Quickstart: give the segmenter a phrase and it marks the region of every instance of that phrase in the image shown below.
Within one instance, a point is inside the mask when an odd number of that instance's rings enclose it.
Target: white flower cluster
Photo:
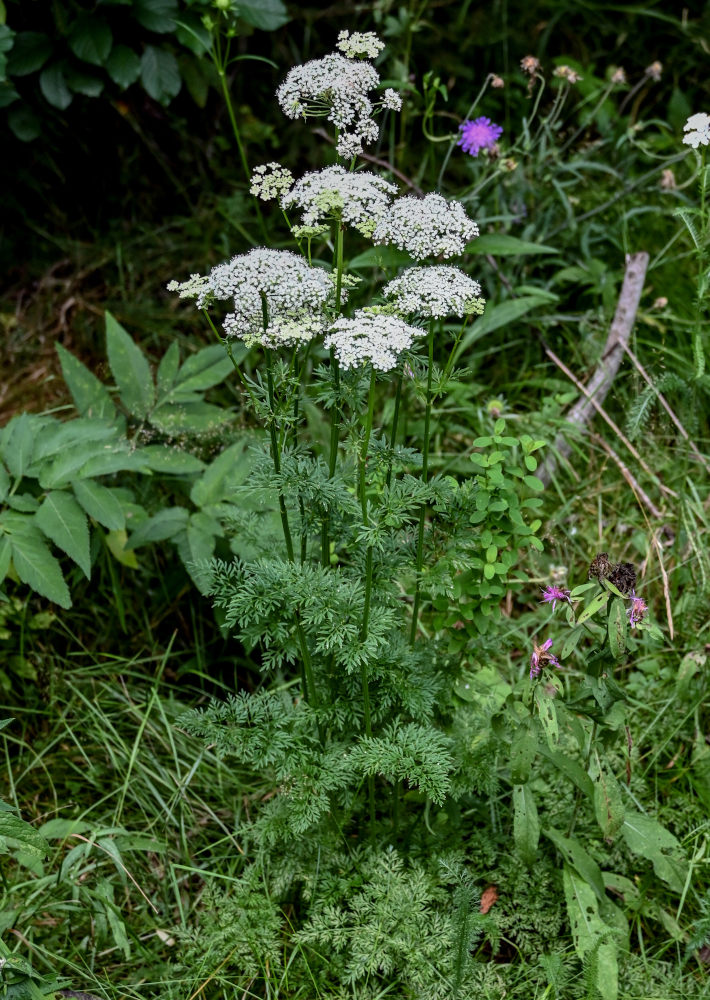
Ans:
[[[396,199],[378,223],[373,234],[373,242],[380,244],[392,244],[419,260],[438,256],[449,257],[462,254],[468,242],[480,234],[476,223],[469,219],[462,205],[455,201],[449,203],[440,194],[430,194],[422,198],[407,196]]]
[[[283,210],[298,208],[302,210],[302,223],[306,226],[317,226],[327,219],[336,218],[355,228],[366,236],[370,237],[378,221],[386,211],[397,191],[396,187],[371,172],[350,172],[337,165],[306,174],[280,199]]]
[[[348,59],[338,53],[332,53],[320,59],[313,60],[291,69],[285,80],[278,88],[276,96],[284,113],[293,119],[310,114],[323,115],[329,107],[327,118],[340,129],[353,129],[361,119],[370,119],[373,105],[366,95],[379,85],[379,75],[371,64]]]
[[[483,314],[485,300],[481,298],[481,285],[454,266],[438,265],[429,267],[415,267],[407,269],[403,274],[389,282],[382,290],[383,297],[391,302],[404,315],[416,314],[433,318],[443,318],[451,315],[460,317]]]
[[[293,184],[293,176],[290,170],[276,162],[272,162],[255,167],[251,179],[250,191],[251,195],[267,201],[279,198],[289,190]]]
[[[693,115],[689,117],[684,126],[684,130],[686,133],[683,138],[683,143],[693,146],[696,150],[700,144],[705,146],[710,144],[710,116],[702,112]]]
[[[382,99],[382,106],[389,110],[400,111],[402,107],[402,98],[393,88],[387,88],[384,92]]]
[[[213,268],[206,280],[206,287],[197,301],[200,307],[209,295],[220,300],[233,298],[235,309],[223,320],[226,335],[241,338],[248,347],[258,343],[270,346],[309,339],[325,330],[326,321],[322,314],[324,305],[333,298],[334,286],[329,272],[309,265],[303,258],[291,252],[258,248]],[[266,300],[268,324],[265,332],[263,326],[262,295]]]
[[[336,47],[348,57],[354,59],[360,57],[374,59],[386,47],[374,32],[355,32],[351,34],[348,30],[344,30],[339,33]]]
[[[178,292],[181,299],[201,299],[199,304],[201,308],[206,302],[205,296],[209,294],[208,281],[208,277],[194,273],[190,275],[189,279],[183,282],[172,280],[166,286],[167,290],[173,292]]]
[[[422,334],[421,330],[407,324],[402,319],[364,309],[355,312],[352,318],[341,318],[337,320],[324,340],[324,347],[328,349],[333,348],[340,365],[345,369],[364,366],[369,363],[373,368],[384,372],[389,371],[396,366],[400,354],[411,347],[414,338]]]

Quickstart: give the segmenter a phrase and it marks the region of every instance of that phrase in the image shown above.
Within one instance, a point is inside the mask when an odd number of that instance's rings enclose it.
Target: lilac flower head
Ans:
[[[562,667],[556,656],[548,652],[553,643],[553,639],[548,639],[539,646],[534,643],[534,648],[531,658],[530,679],[532,680],[539,676],[543,665],[548,662],[558,668]]]
[[[502,127],[492,123],[488,117],[480,117],[476,119],[464,121],[459,127],[461,135],[456,144],[463,148],[464,152],[476,157],[481,150],[490,150],[503,133]]]
[[[570,594],[569,590],[553,585],[547,585],[542,592],[542,603],[552,603],[554,612],[556,605],[556,601],[569,601]]]
[[[643,598],[636,596],[633,590],[630,595],[631,601],[631,606],[628,611],[630,625],[633,629],[643,619],[649,608]]]

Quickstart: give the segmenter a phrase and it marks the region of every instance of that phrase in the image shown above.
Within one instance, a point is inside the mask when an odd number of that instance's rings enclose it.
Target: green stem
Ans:
[[[334,351],[331,347],[330,354],[330,362],[334,377],[334,385],[336,398],[331,409],[330,446],[329,451],[329,479],[334,477],[337,458],[340,409],[338,402],[340,387],[340,376],[338,362]],[[337,226],[335,258],[336,280],[335,303],[336,315],[340,315],[341,305],[343,265],[343,245],[344,227],[339,220]],[[328,566],[330,561],[329,518],[325,514],[321,529],[321,562],[324,567]]]
[[[365,429],[359,458],[360,474],[359,490],[362,509],[363,523],[365,527],[369,526],[366,489],[366,461],[374,414],[376,371],[372,368],[371,373]],[[367,545],[366,556],[365,593],[363,616],[360,632],[360,643],[364,643],[367,639],[371,601],[373,566],[373,547],[371,543]],[[371,737],[372,733],[369,686],[366,662],[364,656],[361,661],[361,679],[363,695],[363,711],[366,736]],[[368,776],[368,793],[371,828],[375,823],[374,776]]]
[[[395,446],[401,398],[403,378],[403,370],[399,372],[395,397],[395,402],[390,441],[390,447],[392,453],[393,451]],[[388,466],[386,478],[386,486],[389,488],[391,482],[393,458],[393,454],[391,454],[388,462]]]
[[[432,400],[433,341],[434,324],[433,320],[429,327],[428,344],[429,353],[428,364],[423,451],[422,472],[422,481],[426,484],[428,480],[429,437]],[[414,646],[417,628],[420,600],[421,574],[423,563],[423,541],[426,510],[426,504],[422,504],[420,509],[416,556],[416,582],[410,636],[410,645]]]
[[[207,310],[203,308],[202,312],[217,339],[223,346],[231,362],[240,382],[249,394],[253,406],[256,412],[257,407],[255,398],[248,383],[246,381],[233,354],[232,342],[227,338],[221,336]]]
[[[443,178],[448,165],[449,160],[456,145],[458,136],[455,136],[451,141],[439,173],[436,184],[436,189],[440,191]],[[464,116],[464,120],[469,120],[478,103],[485,92],[491,80],[493,75],[489,74],[486,78],[481,88],[473,102]]]

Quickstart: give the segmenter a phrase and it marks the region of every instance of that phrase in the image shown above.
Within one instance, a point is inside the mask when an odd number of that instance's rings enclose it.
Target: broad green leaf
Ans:
[[[71,103],[73,98],[72,92],[68,88],[61,63],[55,62],[44,69],[40,75],[39,82],[41,91],[48,103],[60,110],[66,110]]]
[[[180,354],[178,342],[173,341],[161,360],[156,373],[156,381],[157,395],[159,399],[169,392],[173,385],[179,368],[180,360]]]
[[[190,434],[200,435],[214,430],[230,419],[230,412],[224,408],[203,402],[181,402],[177,403],[165,403],[156,408],[150,415],[150,423],[159,430],[167,435]]]
[[[473,254],[486,254],[494,256],[512,256],[538,254],[559,253],[559,249],[542,244],[538,244],[507,235],[486,234],[473,240],[466,248],[466,252]]]
[[[594,956],[595,974],[595,984],[603,1000],[618,1000],[618,978],[617,945],[615,941],[610,939],[602,942],[598,947]]]
[[[150,445],[140,449],[139,455],[146,467],[157,472],[175,475],[182,475],[198,473],[205,468],[205,463],[194,455],[180,450],[177,446],[157,445]]]
[[[10,565],[12,553],[12,549],[9,536],[2,534],[0,537],[0,583],[4,580],[8,572]],[[2,728],[1,723],[0,728]]]
[[[546,686],[542,684],[538,684],[535,688],[534,697],[538,711],[538,715],[543,728],[548,746],[550,750],[554,750],[559,742],[559,727],[557,718],[555,700],[546,690]]]
[[[32,826],[10,811],[0,811],[0,853],[7,853],[7,847],[6,841],[10,840],[13,846],[19,847],[23,851],[41,860],[45,858],[49,852],[49,845],[43,836]]]
[[[29,493],[16,494],[7,497],[6,504],[12,509],[20,512],[29,513],[34,513],[38,510],[40,505],[38,500]]]
[[[239,16],[249,24],[257,28],[268,31],[273,31],[288,23],[290,17],[282,0],[237,0],[236,8]]]
[[[575,649],[584,633],[584,629],[581,627],[574,627],[569,632],[560,652],[561,659],[566,659]]]
[[[182,82],[177,61],[171,52],[152,46],[146,46],[141,59],[141,81],[144,88],[150,97],[161,103],[166,104],[180,92]]]
[[[525,784],[529,780],[532,764],[538,750],[538,734],[532,726],[521,723],[512,738],[510,756],[511,781],[516,785]]]
[[[194,564],[209,560],[213,557],[216,541],[214,534],[204,530],[204,526],[199,520],[200,514],[192,515],[185,531],[177,535],[176,542],[179,555],[184,565],[200,592],[206,594],[209,589],[209,571]]]
[[[606,605],[611,595],[608,591],[604,590],[597,595],[592,600],[581,613],[577,619],[577,625],[581,624],[598,612]]]
[[[15,37],[13,48],[8,58],[8,76],[23,76],[28,75],[40,69],[51,55],[52,49],[52,42],[46,34],[35,32],[19,32]]]
[[[200,17],[196,14],[184,10],[180,12],[180,16],[175,33],[177,40],[197,56],[200,57],[209,52],[212,44],[210,33],[205,28]]]
[[[56,344],[64,379],[71,394],[77,409],[82,416],[112,420],[117,413],[108,390],[91,371],[60,344]]]
[[[162,510],[139,526],[131,535],[127,548],[134,549],[146,543],[165,540],[173,537],[186,528],[189,517],[188,509],[181,507],[171,507]]]
[[[138,450],[132,453],[127,447],[121,448],[115,447],[111,449],[106,448],[102,454],[97,454],[82,465],[76,473],[76,479],[91,478],[121,471],[136,471],[145,472],[147,468]]]
[[[688,865],[685,861],[663,852],[679,852],[680,845],[674,835],[653,818],[631,810],[627,810],[621,831],[629,850],[651,861],[656,875],[664,881],[676,892],[683,892]]]
[[[219,344],[214,344],[201,350],[187,358],[178,373],[175,382],[176,391],[183,392],[196,392],[208,389],[221,382],[234,371],[231,360],[226,355],[223,347]],[[238,364],[246,354],[246,349],[241,345],[236,345],[233,354]]]
[[[106,61],[105,68],[113,81],[124,90],[135,82],[141,74],[141,62],[138,54],[125,45],[115,45]]]
[[[614,929],[608,926],[599,914],[598,902],[592,890],[577,873],[565,865],[563,869],[563,883],[565,898],[575,949],[580,959],[589,958],[593,964],[594,974],[594,983],[603,1000],[618,1000],[617,944],[613,937]]]
[[[5,464],[13,477],[18,478],[22,477],[30,465],[34,449],[36,436],[44,421],[36,415],[24,413],[13,418],[3,430],[0,447]]]
[[[140,418],[146,418],[155,402],[155,392],[149,363],[143,353],[130,336],[107,310],[106,315],[106,339],[109,364],[117,384],[122,402],[130,413]]]
[[[69,493],[61,491],[53,491],[46,496],[35,516],[35,520],[45,535],[49,538],[64,552],[79,565],[88,579],[91,569],[89,548],[90,544],[88,525],[85,513]]]
[[[40,537],[27,534],[13,533],[10,538],[12,549],[13,566],[20,580],[41,595],[65,608],[69,608],[71,604],[69,592],[61,570],[60,564]]]
[[[545,836],[553,842],[566,860],[594,891],[598,899],[602,901],[605,897],[603,881],[600,868],[578,841],[572,837],[566,837],[553,828],[547,828],[542,831]]]
[[[30,473],[39,474],[41,468],[49,458],[73,448],[83,453],[97,451],[96,444],[117,438],[118,432],[116,425],[101,420],[89,418],[79,418],[62,423],[53,421],[40,429],[37,434]]]
[[[201,108],[206,107],[210,81],[210,71],[214,69],[213,65],[202,58],[198,58],[188,53],[182,53],[178,58],[179,71],[182,79],[190,95],[197,106]]]
[[[578,762],[560,750],[550,750],[546,745],[540,745],[540,753],[551,762],[572,782],[579,788],[591,803],[593,799],[594,789],[593,783],[586,772]]]
[[[175,17],[178,11],[177,0],[133,0],[133,13],[142,26],[157,33],[172,33],[176,27]]]
[[[106,533],[105,538],[106,545],[111,553],[118,562],[132,569],[138,569],[138,562],[135,552],[127,548],[128,536],[124,528],[123,530],[113,530]]]
[[[607,632],[611,651],[614,658],[618,659],[622,658],[626,650],[627,628],[628,621],[624,601],[618,597],[614,597],[611,602],[611,606],[608,613],[607,626]]]
[[[99,483],[86,479],[72,482],[71,487],[78,502],[86,513],[101,525],[109,530],[120,530],[125,528],[125,516],[121,503],[111,490]]]
[[[77,819],[63,819],[58,817],[47,821],[39,828],[39,832],[47,839],[56,839],[63,840],[72,834],[78,833],[80,834],[91,830],[91,826],[88,822]]]
[[[69,45],[73,53],[81,60],[96,66],[103,66],[111,50],[113,39],[110,27],[104,18],[93,14],[85,14],[79,16],[72,26],[68,38]]]
[[[90,97],[98,97],[103,92],[104,86],[104,81],[94,74],[80,71],[70,67],[65,67],[65,77],[67,84],[71,91]]]
[[[534,863],[540,834],[540,827],[537,809],[532,791],[528,784],[513,786],[514,819],[514,842],[523,860],[530,866]]]
[[[597,580],[592,580],[576,587],[571,591],[570,596],[572,599],[576,599],[589,590],[597,587]]]
[[[624,807],[618,782],[612,773],[602,765],[598,758],[592,775],[594,786],[594,796],[593,801],[596,818],[605,839],[611,840],[616,836],[624,821]]]

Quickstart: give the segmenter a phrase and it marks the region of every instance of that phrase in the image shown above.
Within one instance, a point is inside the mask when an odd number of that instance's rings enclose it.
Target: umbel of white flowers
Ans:
[[[707,146],[710,142],[710,116],[704,112],[700,112],[693,115],[688,118],[684,126],[685,135],[683,137],[683,142],[697,149],[699,145]]]

